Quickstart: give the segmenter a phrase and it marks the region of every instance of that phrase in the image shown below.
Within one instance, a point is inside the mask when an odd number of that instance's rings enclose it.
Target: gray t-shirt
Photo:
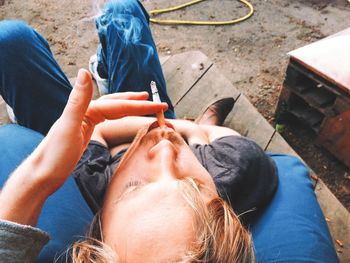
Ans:
[[[212,144],[190,146],[199,161],[207,170],[212,177],[217,188],[219,195],[224,199],[230,203],[236,214],[241,215],[242,220],[246,225],[250,224],[269,202],[272,198],[277,188],[278,178],[276,168],[273,160],[253,141],[244,137],[236,136],[227,136],[215,140]],[[125,151],[120,152],[115,156],[111,156],[109,150],[103,145],[96,141],[91,141],[87,149],[84,153],[76,169],[73,174],[82,194],[92,210],[95,214],[102,207],[105,193],[112,176]]]
[[[4,220],[0,220],[0,262],[15,263],[30,263],[35,261],[41,250],[44,245],[46,245],[49,240],[48,234],[40,229],[25,225],[18,224]]]

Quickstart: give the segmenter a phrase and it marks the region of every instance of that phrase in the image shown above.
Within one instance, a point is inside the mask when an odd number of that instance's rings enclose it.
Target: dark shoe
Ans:
[[[195,123],[199,124],[212,125],[222,126],[227,116],[231,111],[233,107],[235,102],[234,98],[230,97],[226,97],[228,98],[223,98],[216,101],[208,106],[204,112],[195,119]]]

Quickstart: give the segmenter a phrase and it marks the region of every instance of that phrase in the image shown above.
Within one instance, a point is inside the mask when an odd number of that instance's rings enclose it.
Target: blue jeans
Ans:
[[[161,100],[167,102],[170,109],[164,114],[169,118],[175,118],[172,104],[166,92],[166,85],[156,49],[149,26],[149,17],[146,11],[138,1],[134,0],[113,0],[106,3],[104,14],[96,20],[96,25],[100,41],[97,53],[99,62],[98,71],[100,76],[104,78],[108,78],[109,85],[108,90],[111,93],[126,91],[142,91],[146,89],[150,94],[150,84],[152,80],[156,82]]]
[[[19,21],[0,21],[0,93],[3,98],[13,109],[19,125],[10,125],[0,126],[0,189],[14,169],[31,153],[61,114],[65,106],[72,87],[67,78],[54,58],[46,40],[32,28],[23,22]],[[156,81],[161,100],[169,103],[169,110],[165,113],[168,118],[175,118],[172,104],[166,92],[166,86],[158,56],[148,23],[148,16],[141,4],[135,0],[119,0],[109,2],[106,6],[106,12],[96,22],[101,44],[98,49],[99,67],[99,72],[103,77],[108,78],[110,92],[137,91],[147,91],[151,96],[150,81]],[[59,255],[70,244],[84,235],[85,231],[93,216],[89,208],[86,204],[73,178],[69,178],[63,186],[47,200],[42,210],[38,223],[38,227],[49,233],[51,237],[49,244],[42,251],[37,262],[53,262],[53,257]]]
[[[40,34],[24,23],[19,21],[1,21],[0,26],[0,93],[6,102],[13,108],[18,124],[39,132],[45,135],[53,124],[62,113],[70,92],[72,88],[67,78],[54,58],[47,42]],[[148,91],[152,100],[150,85],[151,80],[156,81],[161,100],[169,103],[169,110],[165,113],[168,118],[175,118],[172,104],[167,94],[165,81],[154,42],[151,33],[148,22],[148,16],[139,2],[135,0],[123,1],[112,1],[106,5],[106,13],[97,19],[96,23],[101,44],[98,49],[99,65],[99,74],[109,79],[109,92],[140,91]]]

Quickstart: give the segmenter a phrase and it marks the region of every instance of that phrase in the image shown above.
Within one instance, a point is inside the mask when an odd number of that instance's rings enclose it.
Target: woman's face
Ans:
[[[201,191],[200,196],[206,204],[217,196],[215,185],[210,175],[200,163],[184,140],[170,127],[158,127],[155,123],[141,130],[121,162],[108,188],[102,212],[102,224],[103,240],[117,252],[121,262],[160,262],[177,260],[190,247],[195,235],[195,226],[194,213],[183,197],[183,190],[179,185],[180,180],[189,177],[195,181]]]

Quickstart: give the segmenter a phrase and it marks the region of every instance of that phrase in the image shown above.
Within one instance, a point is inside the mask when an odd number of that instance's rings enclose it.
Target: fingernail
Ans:
[[[89,73],[88,71],[84,69],[80,69],[78,72],[77,81],[78,84],[83,85],[87,82],[90,76],[89,77]]]

